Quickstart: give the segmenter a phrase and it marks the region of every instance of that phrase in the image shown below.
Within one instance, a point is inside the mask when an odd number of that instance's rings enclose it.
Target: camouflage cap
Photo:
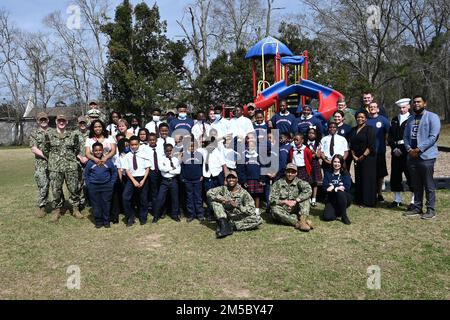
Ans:
[[[44,118],[48,120],[49,119],[47,113],[43,112],[39,112],[37,115],[36,119],[38,120],[43,119],[44,119]]]
[[[231,170],[230,170],[227,175],[226,177],[228,178],[230,176],[235,176],[233,177],[238,178],[237,173],[235,171]]]
[[[86,117],[84,116],[79,116],[78,119],[78,123],[84,122],[87,123],[88,121]]]
[[[293,170],[297,172],[298,170],[297,171],[297,166],[294,164],[293,163],[289,163],[289,165],[288,163],[285,170],[287,171],[288,170]]]
[[[101,113],[98,109],[92,109],[88,111],[87,114],[90,118],[99,118]]]
[[[56,120],[63,120],[68,121],[68,119],[66,115],[62,114],[58,114],[56,118]]]

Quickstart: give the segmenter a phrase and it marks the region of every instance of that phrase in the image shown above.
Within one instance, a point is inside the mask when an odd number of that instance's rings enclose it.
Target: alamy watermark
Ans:
[[[80,290],[81,286],[81,271],[79,266],[77,265],[71,265],[67,268],[66,272],[69,276],[66,282],[67,289],[72,290]]]
[[[366,25],[369,30],[373,30],[375,29],[379,30],[381,26],[381,10],[380,6],[375,5],[371,5],[367,7],[366,12],[369,16],[366,22]]]
[[[81,29],[81,10],[79,6],[77,5],[69,5],[66,10],[66,14],[68,14],[68,17],[66,21],[66,25],[68,29],[72,30],[76,30]]]
[[[367,277],[367,288],[371,290],[380,290],[381,288],[381,270],[379,266],[377,265],[372,265],[367,268],[368,279]]]

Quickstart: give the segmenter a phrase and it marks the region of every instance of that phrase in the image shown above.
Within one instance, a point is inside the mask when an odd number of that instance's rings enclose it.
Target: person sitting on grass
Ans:
[[[232,234],[233,230],[238,231],[255,229],[263,222],[262,218],[256,213],[255,202],[248,192],[238,184],[238,177],[235,171],[231,170],[226,174],[226,186],[220,186],[212,189],[207,192],[207,196],[217,221],[217,227],[216,234],[217,238],[222,238]]]
[[[104,163],[100,164],[96,164],[93,160],[89,160],[85,169],[85,179],[95,219],[95,227],[100,228],[104,226],[106,228],[110,228],[110,210],[114,186],[118,176],[116,167],[111,159],[109,159]],[[94,156],[98,159],[103,158],[103,145],[99,142],[95,142],[92,146]]]
[[[325,176],[323,182],[323,188],[327,195],[326,205],[324,209],[323,218],[324,221],[334,221],[340,215],[343,223],[349,225],[351,223],[347,215],[347,209],[351,204],[352,199],[350,194],[351,182],[351,178],[345,167],[345,159],[340,155],[334,155],[331,162],[332,164],[332,171],[325,171]]]
[[[294,163],[289,163],[286,168],[285,173],[285,178],[278,180],[273,184],[270,196],[271,209],[274,219],[283,223],[294,226],[296,229],[307,232],[313,228],[312,222],[306,217],[309,215],[310,207],[309,199],[312,193],[311,187],[309,183],[297,177],[297,167]]]

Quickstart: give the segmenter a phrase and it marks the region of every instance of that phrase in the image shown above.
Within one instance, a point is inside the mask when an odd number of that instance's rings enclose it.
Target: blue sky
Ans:
[[[72,1],[50,0],[0,0],[0,7],[6,9],[10,14],[10,18],[18,27],[27,31],[32,31],[45,30],[42,21],[45,16],[50,13],[57,10],[61,10],[63,14],[66,14],[66,10]],[[188,0],[157,0],[156,2],[160,9],[161,18],[167,21],[168,25],[168,36],[172,38],[183,34],[179,26],[177,25],[176,20],[181,18],[183,14],[183,7],[194,1]],[[287,14],[297,10],[292,8],[293,3],[298,2],[294,0],[276,0],[274,6],[277,7],[284,7],[287,9],[281,10],[277,10],[277,14]],[[111,7],[114,8],[123,1],[120,0],[110,0]],[[140,3],[140,0],[131,0],[132,4]],[[146,1],[151,6],[155,1]]]

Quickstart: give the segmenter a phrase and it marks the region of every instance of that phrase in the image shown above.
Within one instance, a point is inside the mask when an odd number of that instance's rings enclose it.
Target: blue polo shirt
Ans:
[[[347,140],[348,142],[349,135],[352,129],[352,127],[351,126],[347,124],[343,124],[343,125],[338,127],[336,133],[341,136],[345,137]]]
[[[384,154],[386,151],[386,135],[389,131],[390,125],[390,121],[385,117],[381,115],[379,115],[375,118],[368,118],[367,122],[367,126],[368,125],[374,128],[375,138],[376,138],[375,149],[377,154]]]

